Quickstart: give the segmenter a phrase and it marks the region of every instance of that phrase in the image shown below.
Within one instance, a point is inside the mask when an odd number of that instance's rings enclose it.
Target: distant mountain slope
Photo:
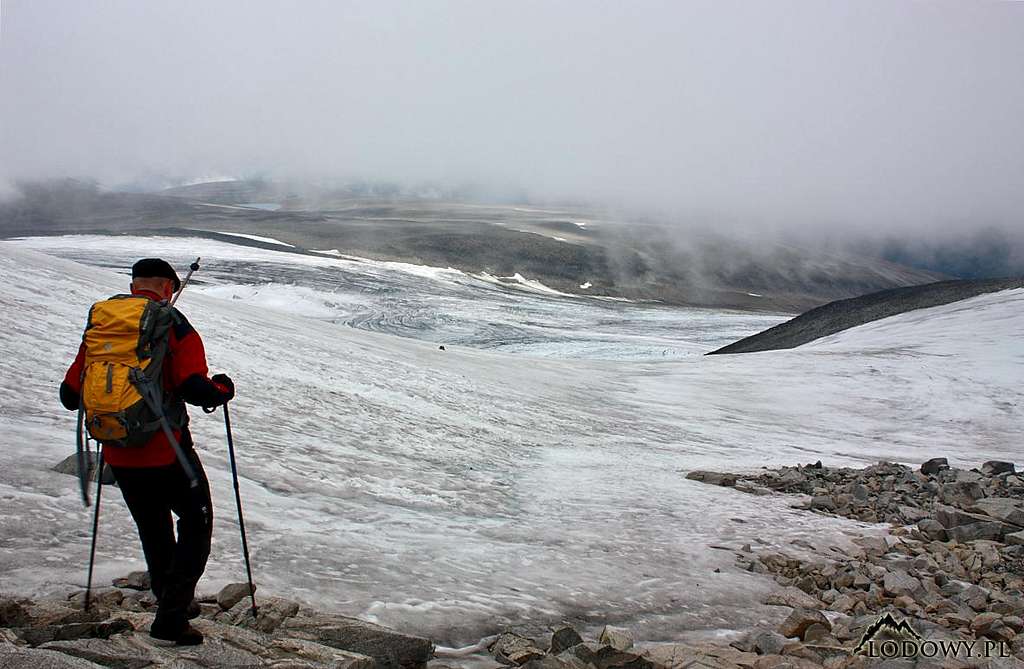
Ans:
[[[456,269],[506,278],[517,274],[563,292],[614,297],[676,305],[794,313],[834,300],[894,287],[921,284],[949,277],[854,253],[832,253],[762,240],[743,239],[660,222],[639,221],[581,207],[542,207],[361,194],[361,189],[303,189],[256,181],[198,183],[153,194],[103,192],[90,183],[62,182],[24,187],[22,199],[0,205],[0,237],[68,233],[203,235],[226,233],[272,237],[292,245],[294,253],[334,250],[347,255]],[[278,209],[273,211],[244,207],[240,204]]]
[[[987,293],[1024,287],[1024,277],[1003,279],[943,281],[924,285],[895,288],[853,298],[835,301],[804,313],[791,320],[712,352],[707,355],[752,352],[794,348],[820,338],[866,323],[914,310],[946,304]]]

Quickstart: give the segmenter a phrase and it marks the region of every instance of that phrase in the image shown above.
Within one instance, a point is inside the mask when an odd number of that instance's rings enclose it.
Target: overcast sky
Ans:
[[[0,171],[5,179],[77,174],[115,183],[150,176],[254,175],[483,183],[548,198],[579,197],[712,219],[844,227],[958,229],[986,225],[1024,225],[1024,3],[827,1],[511,2],[279,2],[2,0],[0,21]]]

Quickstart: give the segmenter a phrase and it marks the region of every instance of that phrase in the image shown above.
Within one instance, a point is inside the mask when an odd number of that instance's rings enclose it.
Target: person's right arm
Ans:
[[[234,385],[230,378],[222,374],[209,378],[204,345],[199,335],[180,312],[175,312],[180,318],[173,328],[168,372],[170,376],[171,385],[186,403],[207,408],[219,406],[228,402],[234,397]]]

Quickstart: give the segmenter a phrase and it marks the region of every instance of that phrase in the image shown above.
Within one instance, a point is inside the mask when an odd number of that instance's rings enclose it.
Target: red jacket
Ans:
[[[175,308],[179,321],[170,329],[168,349],[163,368],[163,383],[165,392],[174,401],[209,407],[222,404],[231,398],[232,392],[225,386],[209,379],[204,346],[200,336]],[[106,462],[115,467],[154,467],[172,464],[176,459],[176,455],[165,434],[161,430],[142,447],[132,448],[103,445],[103,455]],[[61,400],[67,409],[78,409],[85,355],[85,346],[83,342],[61,385]],[[191,447],[191,438],[187,428],[187,413],[185,427],[175,431],[175,436],[185,449]],[[134,295],[144,296],[154,300],[161,300],[160,295],[147,291],[132,291]]]

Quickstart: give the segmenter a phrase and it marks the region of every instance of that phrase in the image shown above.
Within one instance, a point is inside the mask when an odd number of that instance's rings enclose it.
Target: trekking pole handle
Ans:
[[[200,263],[201,257],[197,257],[195,261],[191,263],[189,271],[176,294],[173,297],[168,306],[173,306],[189,282],[193,273],[200,269]]]

